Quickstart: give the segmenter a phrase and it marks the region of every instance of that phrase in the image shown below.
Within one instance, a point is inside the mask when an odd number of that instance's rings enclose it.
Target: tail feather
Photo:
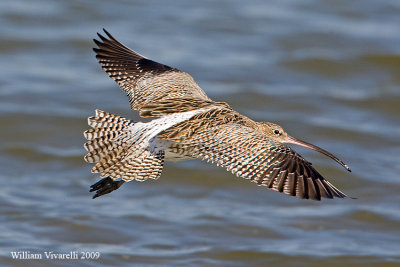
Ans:
[[[119,146],[118,144],[118,146],[110,141],[110,142],[105,143],[102,145],[98,144],[91,147],[87,154],[84,158],[87,162],[91,163],[95,163],[100,161],[102,159],[110,154],[115,154],[110,152],[120,151]]]
[[[95,117],[88,117],[88,125],[94,128],[84,132],[85,137],[89,140],[83,145],[88,152],[84,159],[90,163],[95,163],[100,161],[107,156],[107,160],[113,159],[118,156],[119,153],[114,153],[117,151],[121,151],[124,146],[128,144],[122,139],[128,134],[123,130],[135,124],[134,122],[129,120],[97,109]]]
[[[123,127],[132,124],[132,121],[116,115],[114,115],[98,109],[95,110],[96,114],[96,115],[88,118],[88,124],[93,128],[106,128],[112,126],[118,125]]]
[[[96,163],[92,170],[93,173],[101,173],[102,177],[110,177],[114,179],[121,179],[125,181],[136,180],[143,181],[149,178],[154,179],[158,179],[162,171],[164,159],[164,154],[152,152],[146,149],[145,144],[134,141],[139,139],[132,138],[135,133],[132,129],[135,123],[129,120],[100,110],[96,110],[96,116],[88,118],[88,124],[93,128],[84,132],[87,141],[84,146],[88,152],[84,159],[90,163]]]
[[[123,181],[130,181],[134,179],[138,181],[144,181],[148,179],[158,179],[160,176],[163,168],[164,162],[164,154],[160,153],[156,155],[151,154],[149,151],[145,151],[138,157],[133,158],[130,154],[126,159],[119,161],[101,173],[103,177],[112,176],[122,177]]]
[[[108,134],[98,138],[90,139],[84,144],[84,147],[88,152],[101,147],[103,146],[107,146],[115,140],[115,137],[118,135],[115,133],[113,133],[113,135]]]
[[[87,140],[91,140],[102,137],[106,137],[113,138],[117,137],[119,131],[120,131],[125,127],[118,125],[113,126],[115,127],[101,128],[89,129],[84,132],[84,135]]]
[[[118,148],[113,150],[99,160],[93,163],[96,163],[94,167],[92,169],[92,173],[103,173],[108,169],[117,164],[123,159],[124,153],[123,149],[122,148]]]

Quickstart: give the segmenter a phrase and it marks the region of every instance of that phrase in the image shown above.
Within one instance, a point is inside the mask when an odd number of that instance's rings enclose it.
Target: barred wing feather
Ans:
[[[240,177],[248,179],[258,184],[283,193],[301,198],[310,198],[318,201],[322,197],[329,198],[337,197],[342,198],[346,196],[326,180],[312,167],[310,163],[303,158],[289,147],[281,143],[273,141],[264,135],[246,126],[235,124],[227,124],[208,129],[192,136],[189,140],[181,143],[182,147],[188,151],[194,157],[210,161],[225,168]]]

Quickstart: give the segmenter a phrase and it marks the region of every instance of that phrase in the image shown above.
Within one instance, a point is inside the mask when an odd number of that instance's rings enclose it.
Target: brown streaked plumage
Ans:
[[[111,192],[117,189],[126,181],[136,180],[143,181],[149,178],[158,179],[161,173],[164,161],[172,160],[199,159],[210,161],[225,168],[240,177],[248,179],[255,183],[289,195],[301,198],[319,200],[323,197],[328,198],[342,198],[347,196],[325,179],[311,164],[289,147],[287,143],[297,144],[315,150],[332,158],[350,171],[349,167],[336,157],[321,148],[289,136],[280,126],[269,122],[257,122],[236,112],[226,102],[215,102],[208,97],[189,74],[148,59],[129,49],[104,30],[108,38],[98,34],[101,41],[94,40],[98,47],[94,49],[96,57],[103,68],[128,95],[131,108],[139,111],[142,117],[155,117],[150,123],[135,122],[96,109],[96,116],[89,118],[89,125],[93,128],[84,133],[88,141],[84,147],[89,151],[84,160],[96,164],[91,171],[105,177],[91,187],[91,191],[96,191],[94,198]]]

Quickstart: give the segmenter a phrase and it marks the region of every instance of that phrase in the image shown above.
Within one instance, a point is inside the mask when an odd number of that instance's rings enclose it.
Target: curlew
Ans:
[[[349,167],[339,159],[327,151],[311,144],[289,136],[280,125],[269,122],[257,122],[235,111],[226,102],[217,102],[210,99],[189,74],[146,58],[125,46],[105,30],[106,37],[98,33],[100,40],[93,39],[98,47],[94,49],[98,60],[104,70],[128,95],[131,108],[139,111],[140,117],[154,117],[150,122],[136,122],[97,109],[95,116],[88,118],[88,123],[92,128],[83,133],[87,140],[85,147],[88,152],[84,159],[90,163],[95,163],[91,173],[100,173],[102,179],[91,186],[90,192],[95,192],[94,198],[107,194],[117,189],[125,182],[136,180],[159,179],[165,161],[176,161],[192,159],[198,159],[210,161],[243,178],[276,191],[301,198],[319,200],[323,198],[347,197],[323,177],[310,163],[287,145],[294,144],[315,150],[333,159],[349,171]]]

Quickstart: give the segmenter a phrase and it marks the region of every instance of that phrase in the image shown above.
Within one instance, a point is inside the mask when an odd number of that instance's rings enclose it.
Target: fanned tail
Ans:
[[[90,129],[84,132],[84,136],[88,141],[84,146],[88,153],[84,158],[88,163],[96,163],[105,164],[105,168],[108,162],[119,158],[123,150],[128,144],[124,140],[127,136],[126,130],[129,126],[133,126],[134,122],[126,119],[97,109],[94,117],[88,117],[88,124],[94,129]]]
[[[84,159],[90,163],[96,163],[92,169],[92,173],[101,173],[101,177],[110,177],[113,179],[121,179],[125,181],[130,181],[134,179],[139,181],[143,181],[149,178],[154,179],[158,179],[162,170],[165,155],[161,152],[155,154],[145,149],[145,144],[132,142],[132,135],[136,134],[133,130],[135,123],[132,121],[100,110],[96,110],[96,116],[88,118],[88,124],[93,128],[84,132],[84,136],[88,140],[84,146],[88,152]]]

